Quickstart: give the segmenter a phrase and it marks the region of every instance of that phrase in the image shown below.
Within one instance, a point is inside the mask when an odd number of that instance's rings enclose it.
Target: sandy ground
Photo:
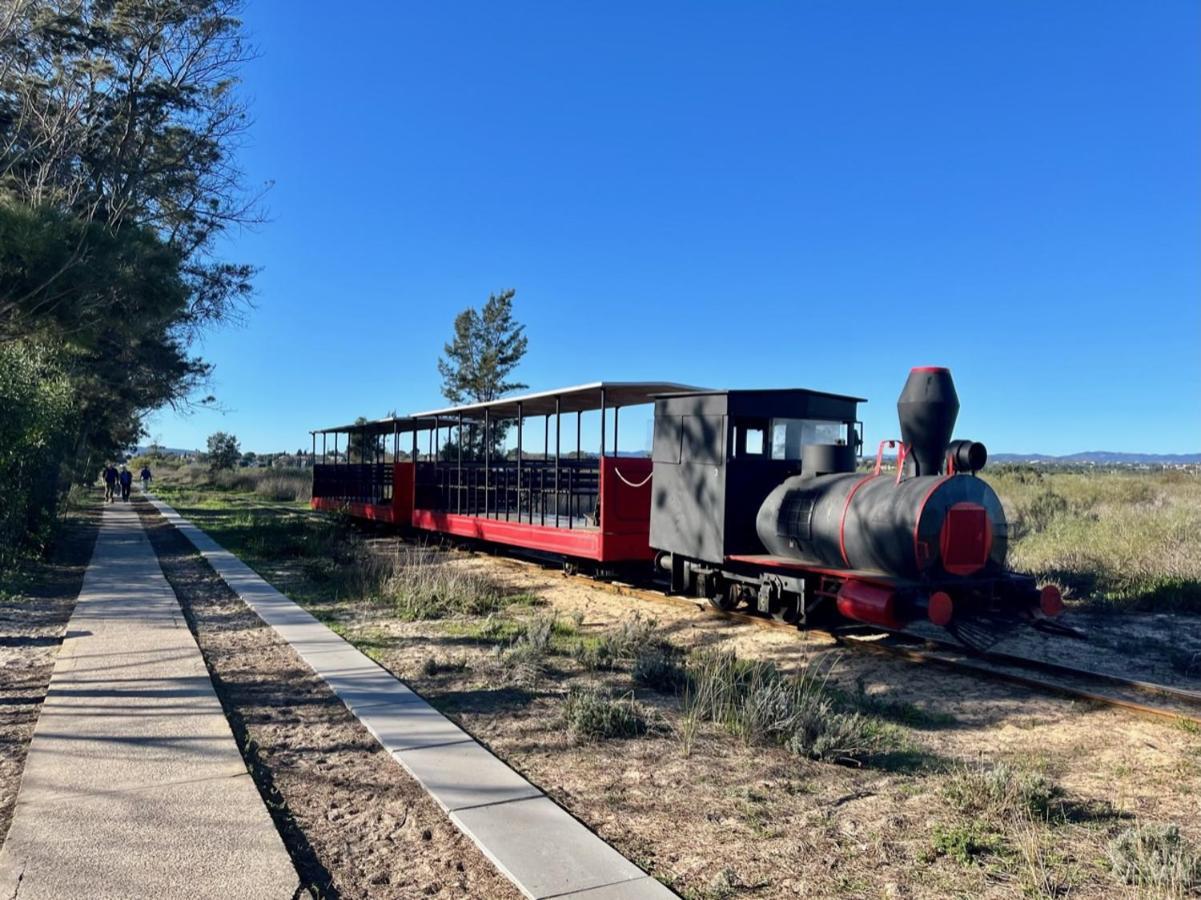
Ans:
[[[77,598],[99,528],[99,505],[73,517],[64,530],[49,562],[28,573],[18,584],[0,586],[0,844],[8,831],[29,743],[42,705],[58,651]]]
[[[225,711],[300,874],[320,898],[519,897],[519,893],[461,833],[294,652],[226,587],[184,539],[148,505],[138,505],[166,576],[175,589],[199,643]]]
[[[687,896],[1015,897],[1033,894],[1101,897],[1137,895],[1110,874],[1104,854],[1109,839],[1133,822],[1176,822],[1194,842],[1201,838],[1201,735],[1173,725],[955,674],[837,650],[826,638],[722,620],[688,608],[600,590],[584,581],[501,557],[473,556],[455,564],[482,567],[518,591],[537,594],[558,615],[582,620],[582,633],[600,632],[633,613],[655,619],[665,637],[684,648],[719,643],[746,657],[773,659],[786,668],[822,661],[837,682],[882,698],[914,704],[931,714],[931,721],[908,732],[913,751],[884,765],[855,769],[797,759],[780,750],[751,747],[711,730],[687,756],[678,737],[678,701],[635,688],[626,673],[595,675],[561,658],[534,691],[507,686],[493,651],[451,624],[400,622],[379,606],[330,606],[319,611],[342,620],[340,627],[613,844]],[[1022,851],[1017,835],[1006,834],[1006,849],[965,864],[932,850],[936,830],[961,824],[942,797],[948,774],[959,768],[1000,762],[1044,773],[1063,790],[1062,816],[1032,828],[1032,848]],[[636,695],[660,711],[661,733],[638,739],[577,746],[565,734],[560,706],[567,686],[598,680]],[[1016,653],[1031,639],[1054,651],[1052,640],[1035,635],[998,647]],[[426,659],[466,667],[426,676]],[[1136,665],[1143,677],[1168,673],[1158,662]]]

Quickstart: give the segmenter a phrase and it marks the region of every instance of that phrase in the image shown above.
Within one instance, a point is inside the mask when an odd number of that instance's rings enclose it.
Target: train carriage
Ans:
[[[314,467],[313,507],[438,533],[558,555],[575,562],[614,565],[650,561],[654,555],[649,543],[651,461],[643,457],[620,455],[617,451],[622,409],[650,405],[658,395],[697,389],[670,382],[599,382],[562,389],[313,431],[314,454],[323,460]],[[599,441],[589,449],[583,445],[585,414],[599,427]],[[503,437],[512,429],[516,447],[502,450]],[[533,429],[538,449],[531,452],[526,438]]]

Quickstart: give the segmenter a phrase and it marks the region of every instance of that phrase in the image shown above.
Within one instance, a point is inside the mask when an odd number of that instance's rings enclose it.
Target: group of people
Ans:
[[[118,490],[123,501],[128,501],[130,497],[133,476],[126,466],[122,465],[119,471],[114,464],[109,463],[102,472],[102,478],[105,485],[105,501],[111,503],[115,501]],[[143,491],[147,489],[152,476],[148,466],[143,466],[140,475],[143,486]]]

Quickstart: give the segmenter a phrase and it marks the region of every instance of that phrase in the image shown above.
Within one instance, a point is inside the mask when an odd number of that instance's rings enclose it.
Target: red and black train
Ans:
[[[1063,609],[1058,591],[1006,567],[1007,524],[1000,500],[978,475],[988,456],[982,443],[951,439],[959,405],[949,370],[921,366],[912,370],[898,402],[901,438],[880,443],[873,467],[860,467],[862,442],[856,397],[806,390],[709,390],[668,383],[600,383],[314,431],[313,506],[415,530],[554,555],[569,565],[607,572],[660,569],[668,575],[672,592],[703,596],[722,609],[743,606],[799,624],[847,620],[896,630],[919,618],[954,631],[970,622],[1053,620]],[[621,409],[654,403],[652,452],[649,457],[616,453]],[[583,416],[599,414],[599,451],[581,448]],[[502,450],[506,433],[516,424],[516,448]],[[885,469],[883,452],[891,444],[896,465]],[[526,447],[532,427],[538,449]]]

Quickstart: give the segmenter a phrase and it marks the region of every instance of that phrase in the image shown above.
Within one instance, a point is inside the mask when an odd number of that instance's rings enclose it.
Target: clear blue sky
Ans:
[[[213,389],[227,411],[151,417],[148,431],[169,446],[195,447],[221,428],[255,451],[305,447],[312,427],[441,405],[435,362],[458,311],[510,286],[531,345],[518,375],[535,390],[595,380],[665,379],[721,387],[810,387],[871,397],[863,410],[869,443],[896,434],[895,401],[910,365],[952,366],[962,402],[958,434],[985,441],[993,451],[1201,451],[1201,6],[1193,0],[1142,2],[687,2],[327,3],[249,0],[245,20],[261,55],[244,73],[256,121],[241,158],[252,182],[273,181],[267,226],[231,236],[227,256],[263,267],[246,324],[211,333],[197,349],[217,366]]]

